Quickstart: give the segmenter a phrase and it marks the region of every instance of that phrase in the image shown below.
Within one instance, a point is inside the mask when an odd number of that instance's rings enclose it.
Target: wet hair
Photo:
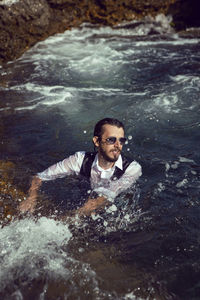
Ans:
[[[103,129],[103,126],[107,124],[110,125],[115,126],[119,128],[123,128],[124,131],[124,126],[122,122],[116,119],[112,118],[105,118],[101,120],[96,123],[94,130],[94,136],[98,136],[100,138],[102,136],[103,132],[102,127]]]

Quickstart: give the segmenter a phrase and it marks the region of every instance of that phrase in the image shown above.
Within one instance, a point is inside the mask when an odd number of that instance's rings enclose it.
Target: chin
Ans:
[[[117,156],[109,157],[110,161],[112,162],[116,162],[118,160],[119,156],[118,154]]]
[[[118,152],[116,156],[111,153],[113,152],[109,153],[106,153],[102,151],[101,154],[104,159],[109,162],[116,162],[118,160],[120,153],[119,151],[119,154]]]

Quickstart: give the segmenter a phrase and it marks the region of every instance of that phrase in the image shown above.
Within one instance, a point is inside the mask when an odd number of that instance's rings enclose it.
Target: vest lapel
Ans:
[[[91,170],[92,164],[95,158],[96,154],[95,152],[86,152],[85,155],[81,168],[80,173],[80,175],[87,176],[85,177],[90,178],[91,172]]]
[[[81,168],[80,173],[80,175],[87,176],[85,177],[90,178],[91,172],[91,168],[94,160],[97,153],[95,152],[86,152],[85,155]],[[130,164],[128,160],[123,156],[122,155],[123,169],[124,170],[122,170],[116,166],[115,169],[115,170],[111,178],[111,180],[119,179],[122,176],[129,165]]]
[[[111,180],[114,180],[118,179],[123,175],[124,171],[119,168],[118,168],[116,165],[115,170],[111,178]]]

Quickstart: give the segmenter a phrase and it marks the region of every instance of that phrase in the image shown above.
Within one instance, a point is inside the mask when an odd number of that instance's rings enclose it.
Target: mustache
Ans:
[[[109,151],[112,152],[119,151],[117,152],[121,153],[121,150],[118,148],[116,148]]]

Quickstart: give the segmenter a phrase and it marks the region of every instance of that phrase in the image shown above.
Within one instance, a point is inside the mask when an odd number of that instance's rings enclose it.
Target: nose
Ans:
[[[120,147],[121,145],[120,141],[118,140],[120,139],[116,139],[116,141],[114,145]]]

